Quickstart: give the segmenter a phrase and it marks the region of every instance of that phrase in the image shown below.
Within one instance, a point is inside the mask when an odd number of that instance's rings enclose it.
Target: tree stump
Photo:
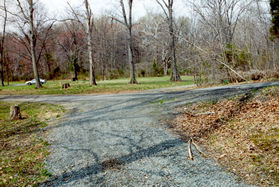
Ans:
[[[66,84],[62,84],[62,89],[66,89],[70,87],[70,83],[64,83]]]
[[[15,106],[11,106],[10,109],[10,120],[18,120],[22,119],[20,111],[20,107],[16,105]]]

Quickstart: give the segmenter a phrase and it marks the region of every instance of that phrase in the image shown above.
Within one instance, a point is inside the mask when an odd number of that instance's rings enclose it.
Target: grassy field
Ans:
[[[29,186],[27,185],[35,186],[40,182],[45,180],[50,174],[47,170],[44,169],[43,158],[49,154],[46,147],[50,144],[43,138],[44,134],[39,130],[47,125],[48,120],[61,117],[59,116],[64,112],[63,108],[55,105],[38,103],[20,103],[19,105],[23,119],[22,120],[12,121],[9,120],[9,112],[10,106],[14,105],[15,103],[0,102],[0,186]]]
[[[10,86],[2,87],[0,89],[0,95],[44,95],[67,94],[83,94],[106,93],[110,93],[129,92],[146,90],[151,89],[180,86],[193,84],[193,77],[183,76],[183,81],[179,82],[169,82],[170,77],[160,77],[138,78],[137,80],[140,84],[132,85],[128,84],[129,79],[121,79],[102,81],[97,82],[98,86],[93,87],[89,86],[89,81],[79,81],[75,82],[67,81],[49,81],[43,85],[43,88],[39,89],[35,89],[34,85],[30,86],[24,85],[20,86],[16,86],[16,84],[24,84],[24,82],[15,82],[10,83]],[[61,85],[68,82],[71,84],[71,88],[62,90]]]

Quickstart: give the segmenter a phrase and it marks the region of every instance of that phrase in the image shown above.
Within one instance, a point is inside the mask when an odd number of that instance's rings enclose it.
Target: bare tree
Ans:
[[[39,76],[38,65],[45,50],[47,41],[48,41],[50,31],[55,22],[54,20],[50,21],[46,16],[43,11],[38,12],[41,5],[39,1],[34,2],[33,0],[17,0],[17,7],[20,11],[17,13],[12,13],[10,10],[9,13],[13,15],[17,20],[18,29],[24,37],[18,37],[18,34],[14,33],[15,37],[20,38],[20,41],[26,49],[26,53],[29,59],[32,63],[34,78],[36,81],[36,88],[42,87]]]
[[[204,45],[210,46],[212,52],[213,60],[206,59],[206,61],[211,61],[210,65],[212,68],[212,74],[214,78],[217,69],[221,69],[225,74],[227,80],[231,81],[235,81],[235,74],[241,80],[245,80],[241,75],[237,73],[237,67],[240,68],[239,64],[235,58],[236,57],[235,52],[235,44],[234,40],[238,25],[247,9],[248,9],[253,1],[251,0],[207,0],[199,2],[195,1],[191,3],[194,11],[197,15],[199,27],[203,28],[207,32],[200,32],[202,36],[203,43],[208,43]],[[216,68],[216,62],[223,64],[218,68]],[[247,68],[243,66],[244,69]]]
[[[93,49],[92,42],[92,38],[93,20],[93,16],[91,8],[90,8],[88,0],[84,0],[85,7],[86,11],[87,27],[86,34],[87,32],[87,36],[88,52],[89,66],[90,74],[90,85],[97,85],[95,78],[95,76],[93,64],[93,55],[92,51]]]
[[[5,39],[6,31],[7,19],[8,17],[6,0],[4,0],[3,3],[3,7],[0,8],[3,9],[4,14],[3,19],[3,28],[1,40],[0,45],[0,75],[1,85],[4,86],[4,59],[5,53],[4,55],[5,47],[4,49],[5,45]]]
[[[28,0],[29,8],[29,18],[30,34],[29,36],[30,40],[30,47],[32,62],[33,67],[34,77],[36,81],[36,88],[40,88],[41,86],[41,82],[40,82],[37,68],[36,57],[36,49],[35,51],[36,42],[34,26],[34,7],[33,0]],[[18,0],[19,6],[21,6],[20,3],[20,1]],[[22,13],[24,14],[23,11]]]
[[[195,12],[199,14],[203,23],[208,25],[209,26],[210,26],[214,33],[219,39],[222,44],[232,44],[233,39],[236,29],[236,28],[241,16],[253,1],[249,0],[250,1],[242,0],[206,0],[206,1],[200,4],[195,2],[193,5],[194,9]]]
[[[165,15],[168,22],[169,28],[170,41],[169,44],[172,68],[171,81],[181,81],[181,79],[179,73],[177,69],[176,56],[176,52],[174,27],[173,7],[173,0],[156,0],[162,9]]]
[[[42,87],[40,82],[39,77],[37,66],[36,53],[36,38],[34,22],[34,4],[33,0],[26,0],[28,5],[28,11],[24,10],[24,9],[20,0],[17,0],[17,5],[20,10],[20,12],[22,16],[21,20],[24,20],[24,25],[26,22],[29,26],[29,32],[27,33],[25,33],[23,27],[22,29],[29,42],[29,49],[31,57],[32,62],[33,70],[34,77],[36,81],[36,88],[38,88]]]
[[[94,61],[93,54],[93,37],[92,37],[94,22],[93,17],[93,13],[90,7],[89,1],[88,0],[84,0],[85,14],[86,15],[81,15],[77,13],[69,3],[68,4],[71,10],[71,11],[75,18],[75,21],[79,22],[86,32],[87,36],[87,43],[88,55],[90,79],[90,85],[92,86],[97,85],[95,75]],[[79,18],[82,17],[85,19],[86,25],[84,25],[84,22]]]
[[[120,20],[114,17],[113,19],[114,19],[120,23],[122,23],[125,27],[127,31],[128,35],[127,50],[128,48],[128,58],[130,73],[130,84],[137,84],[135,73],[135,60],[133,52],[133,35],[132,31],[133,27],[132,16],[133,4],[133,0],[128,0],[128,14],[127,16],[127,11],[123,0],[119,0],[121,9],[122,11],[122,15],[123,21]]]
[[[169,45],[168,25],[165,21],[163,16],[160,14],[156,14],[148,13],[146,16],[142,17],[139,21],[141,26],[141,30],[144,34],[143,39],[144,37],[143,43],[145,51],[146,51],[143,57],[145,60],[150,62],[156,60],[156,62],[159,67],[157,67],[159,71],[159,74],[166,76],[168,75],[168,69],[170,64]]]

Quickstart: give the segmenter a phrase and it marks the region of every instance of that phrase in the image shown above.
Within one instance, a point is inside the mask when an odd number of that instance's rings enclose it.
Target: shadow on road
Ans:
[[[172,140],[168,140],[161,143],[148,148],[139,150],[136,152],[117,158],[100,162],[98,157],[97,154],[93,154],[96,162],[95,164],[87,167],[81,168],[80,170],[67,172],[62,175],[58,176],[54,176],[48,181],[42,184],[41,185],[41,186],[45,186],[56,185],[61,183],[65,184],[64,185],[73,181],[79,180],[91,175],[95,175],[109,169],[114,168],[120,167],[127,164],[134,162],[143,158],[150,157],[168,149],[169,149],[180,145],[184,143],[180,140],[178,139],[174,139]],[[85,151],[89,151],[92,152],[89,149]],[[102,180],[98,182],[102,183]]]

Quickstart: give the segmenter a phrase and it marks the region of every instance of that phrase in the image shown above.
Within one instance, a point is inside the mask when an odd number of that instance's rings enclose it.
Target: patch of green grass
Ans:
[[[114,80],[98,81],[96,86],[90,86],[88,81],[83,80],[74,82],[68,81],[62,80],[64,81],[49,81],[43,85],[43,88],[39,89],[35,89],[35,85],[27,86],[29,85],[15,86],[15,83],[13,83],[9,86],[2,87],[0,91],[0,95],[57,95],[64,94],[68,95],[75,94],[83,94],[106,93],[115,93],[124,92],[139,91],[151,89],[155,89],[167,87],[173,87],[177,86],[190,85],[194,83],[192,77],[186,76],[182,76],[183,81],[179,82],[169,82],[170,77],[153,77],[139,78],[136,80],[140,83],[135,85],[128,84],[129,79],[118,79]],[[71,84],[71,88],[67,89],[61,89],[61,85],[68,82]]]
[[[279,128],[272,128],[265,132],[258,131],[257,134],[252,135],[250,139],[254,142],[254,144],[258,147],[263,151],[266,151],[273,150],[277,152],[279,152],[279,145],[278,147],[279,141]]]
[[[279,158],[277,156],[279,152],[279,128],[273,128],[263,131],[258,131],[254,134],[250,136],[250,140],[254,143],[254,145],[262,151],[262,153],[257,155],[252,155],[250,156],[252,160],[254,165],[256,165],[258,169],[271,176],[271,177],[277,185],[278,184],[279,178],[279,173],[278,160],[274,160],[274,156],[275,157]]]
[[[40,131],[41,128],[46,126],[46,114],[50,118],[58,114],[63,113],[64,109],[59,106],[49,104],[35,103],[20,103],[19,105],[23,119],[16,121],[9,121],[9,107],[15,104],[15,103],[0,102],[0,186],[21,186],[36,185],[51,175],[44,167],[43,160],[48,154],[47,146],[49,146],[49,143],[43,139],[43,135]]]

